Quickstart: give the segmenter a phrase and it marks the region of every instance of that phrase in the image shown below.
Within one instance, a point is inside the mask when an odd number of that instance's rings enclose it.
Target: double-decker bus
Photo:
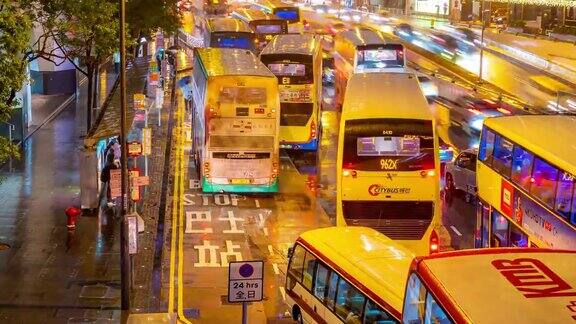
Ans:
[[[476,173],[478,193],[476,247],[543,247],[576,250],[576,195],[575,186],[576,164],[576,150],[572,143],[576,120],[573,116],[551,115],[518,115],[489,118],[484,121],[479,148]]]
[[[255,49],[255,36],[253,31],[241,20],[233,18],[208,18],[206,21],[206,27],[204,33],[204,43],[206,47],[229,48],[235,48],[246,49],[254,51]]]
[[[288,31],[287,22],[284,20],[272,14],[268,14],[256,9],[239,8],[232,13],[232,17],[239,19],[247,24],[252,29],[256,36],[257,50],[261,50],[272,40],[274,36],[281,34],[286,34]]]
[[[228,7],[227,0],[205,0],[203,9],[206,14],[219,15],[223,15],[227,13]]]
[[[320,110],[322,99],[322,57],[320,39],[308,34],[289,34],[276,36],[260,54],[261,61],[278,77],[280,98],[280,147],[284,148],[308,150],[316,150],[318,146],[321,125]]]
[[[308,231],[300,235],[295,244],[289,251],[290,258],[286,282],[286,297],[293,319],[301,323],[371,323],[394,324],[400,322],[405,282],[414,255],[408,250],[375,230],[363,227],[330,227]]]
[[[253,8],[264,11],[265,13],[272,14],[282,19],[287,21],[288,25],[288,33],[301,33],[304,31],[304,27],[301,21],[300,12],[300,8],[297,6],[292,4],[288,4],[278,0],[260,0],[253,4]]]
[[[369,29],[356,28],[353,30],[342,31],[334,36],[335,92],[335,96],[334,100],[336,107],[341,107],[347,82],[352,75],[358,73],[385,72],[405,72],[406,64],[403,45],[395,43],[390,43],[385,37],[383,33]]]
[[[576,315],[576,289],[576,274],[573,269],[576,262],[576,251],[527,248],[498,248],[496,249],[466,250],[441,253],[425,257],[417,257],[412,264],[406,286],[402,316],[402,323],[440,323],[444,324],[461,323],[517,323],[530,324],[553,323],[573,323]]]
[[[349,80],[340,122],[337,162],[337,225],[365,226],[374,228],[411,249],[418,255],[439,252],[439,238],[434,228],[440,223],[441,214],[439,200],[439,160],[438,137],[433,116],[415,75],[408,73],[368,73],[353,75]]]
[[[201,48],[194,51],[192,94],[193,100],[192,121],[193,140],[191,152],[194,156],[199,178],[204,192],[278,192],[279,152],[279,101],[277,79],[258,59],[252,52],[246,50],[225,48]]]

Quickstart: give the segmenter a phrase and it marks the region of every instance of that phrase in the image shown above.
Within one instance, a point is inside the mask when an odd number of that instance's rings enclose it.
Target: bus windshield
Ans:
[[[313,110],[313,103],[293,103],[281,102],[281,107],[280,126],[306,126],[312,114]]]
[[[404,68],[404,61],[402,47],[391,44],[385,47],[381,46],[364,46],[358,48],[357,57],[356,68],[359,72],[372,69],[397,68]]]
[[[298,22],[300,19],[299,12],[299,8],[295,7],[287,7],[285,8],[277,8],[274,10],[274,14],[278,17],[282,19],[286,20],[291,23]]]
[[[261,34],[281,34],[282,32],[282,25],[280,24],[266,23],[257,23],[259,24],[255,24],[255,32]]]
[[[267,102],[266,89],[258,87],[224,87],[221,91],[219,97],[219,102],[225,104],[266,104]]]
[[[356,170],[371,171],[411,171],[433,169],[435,165],[434,156],[433,125],[431,121],[423,120],[393,119],[361,119],[345,121],[345,135],[343,162],[344,168],[352,168]],[[395,163],[381,163],[385,159],[392,159]]]
[[[225,32],[219,33],[212,33],[211,40],[211,47],[234,48],[248,49],[251,50],[254,48],[254,44],[253,35],[249,33]]]

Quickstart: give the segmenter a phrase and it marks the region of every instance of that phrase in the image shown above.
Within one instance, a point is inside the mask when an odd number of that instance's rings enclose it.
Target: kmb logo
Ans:
[[[548,267],[541,261],[533,258],[518,258],[520,259],[508,260],[503,259],[491,261],[492,265],[519,291],[527,298],[536,298],[557,297],[576,296],[576,291],[565,281]]]

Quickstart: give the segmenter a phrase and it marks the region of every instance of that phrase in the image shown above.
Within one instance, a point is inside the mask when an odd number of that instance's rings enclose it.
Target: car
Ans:
[[[405,23],[400,23],[394,27],[393,32],[396,35],[402,38],[409,38],[414,36],[414,31],[413,27],[409,24]]]
[[[327,5],[323,5],[323,4],[321,5],[313,5],[312,8],[315,12],[319,14],[324,14],[329,12],[327,11],[331,8]]]
[[[490,117],[495,117],[512,114],[510,109],[506,108],[502,102],[486,98],[477,98],[470,95],[459,97],[456,102],[460,106],[451,110],[451,118],[454,123],[459,124],[464,132],[471,136],[478,135],[482,127],[484,119]]]
[[[458,190],[465,192],[465,201],[470,203],[477,193],[476,176],[476,171],[477,149],[467,149],[460,153],[453,162],[447,162],[445,168],[445,191],[446,195],[453,195]]]
[[[438,96],[438,88],[431,78],[425,75],[419,75],[418,78],[422,91],[428,100],[429,102]]]

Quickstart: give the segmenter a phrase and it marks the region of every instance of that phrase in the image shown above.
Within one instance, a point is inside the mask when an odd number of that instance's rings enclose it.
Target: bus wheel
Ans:
[[[447,172],[445,180],[446,183],[445,188],[446,192],[451,194],[454,193],[455,190],[453,178],[451,174]]]

